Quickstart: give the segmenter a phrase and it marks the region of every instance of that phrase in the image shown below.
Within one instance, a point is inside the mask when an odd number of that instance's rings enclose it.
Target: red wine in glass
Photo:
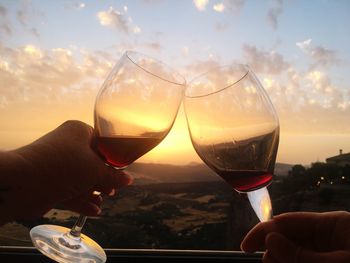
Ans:
[[[243,140],[231,141],[209,145],[196,144],[196,150],[199,155],[208,165],[211,168],[238,192],[248,192],[256,190],[260,188],[268,186],[271,182],[273,177],[274,159],[277,152],[277,147],[270,147],[278,142],[278,130],[274,130],[273,132]]]
[[[272,174],[266,171],[254,170],[240,170],[224,171],[216,170],[216,173],[219,175],[229,184],[236,190],[240,192],[247,192],[255,190],[265,186],[269,185],[272,180]]]
[[[97,136],[95,139],[94,146],[97,151],[107,164],[117,168],[123,168],[127,166],[152,149],[156,146],[161,142],[162,138],[150,137],[131,137],[127,136],[107,137],[101,137]]]

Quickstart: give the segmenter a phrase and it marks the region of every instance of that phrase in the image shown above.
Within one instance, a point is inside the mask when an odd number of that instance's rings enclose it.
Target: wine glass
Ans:
[[[188,127],[193,146],[200,158],[238,192],[247,193],[252,206],[260,221],[265,221],[272,216],[270,197],[266,188],[272,181],[279,139],[279,121],[270,99],[252,70],[247,65],[235,64],[226,66],[216,67],[192,80],[188,85],[185,95],[184,104]]]
[[[102,157],[106,164],[117,169],[123,169],[160,143],[169,132],[174,122],[184,94],[185,80],[173,70],[161,62],[137,52],[127,51],[112,70],[100,90],[95,102],[94,119],[94,139],[92,145],[93,149]],[[106,261],[106,255],[103,249],[93,240],[81,233],[86,217],[81,214],[72,229],[51,225],[42,225],[33,228],[30,232],[33,243],[42,253],[58,262],[72,262],[97,263]]]

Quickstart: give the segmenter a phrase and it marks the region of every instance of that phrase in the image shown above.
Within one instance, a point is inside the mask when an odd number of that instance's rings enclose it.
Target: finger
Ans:
[[[89,196],[88,201],[92,203],[93,203],[98,206],[100,207],[103,201],[103,199],[101,195],[95,194],[93,193]]]
[[[70,202],[67,206],[67,209],[80,214],[88,216],[96,216],[100,214],[101,214],[101,208],[97,205],[91,202],[81,201],[83,200],[76,200],[78,201],[74,201]]]
[[[266,236],[266,247],[269,252],[270,256],[276,260],[278,262],[289,263],[293,263],[298,262],[301,250],[301,248],[297,246],[292,242],[282,235],[278,233],[274,232],[270,233]]]
[[[276,216],[274,218],[275,223],[280,233],[287,237],[291,240],[298,242],[302,240],[308,239],[316,233],[317,234],[321,233],[326,239],[330,238],[325,236],[328,229],[333,229],[334,225],[336,224],[337,220],[342,212],[337,213],[333,212],[329,213],[300,212],[294,212],[292,213],[287,213]]]
[[[106,174],[99,176],[99,182],[96,188],[100,191],[106,194],[111,195],[115,194],[116,189],[119,189],[125,187],[133,183],[133,178],[128,174],[121,170],[116,170],[112,168],[108,169],[110,170]]]
[[[241,249],[246,252],[250,252],[251,253],[260,250],[265,250],[265,239],[268,233],[275,231],[276,231],[276,227],[273,220],[265,222],[264,222],[257,224],[254,228],[250,230],[243,240],[241,244]]]
[[[280,263],[274,259],[271,255],[269,251],[267,250],[264,254],[262,260],[263,263]]]
[[[294,263],[311,263],[322,262],[343,263],[350,262],[350,252],[346,250],[340,250],[329,252],[322,253],[296,246],[295,244],[283,236],[277,233],[270,233],[266,238],[266,246],[271,256],[279,262]]]
[[[317,253],[313,251],[307,250],[302,250],[299,257],[300,260],[297,262],[304,263],[324,262],[341,263],[349,263],[350,261],[350,252],[348,251],[336,251],[325,253]]]
[[[64,201],[62,204],[68,209],[86,215],[96,215],[100,213],[101,211],[100,207],[103,201],[103,199],[101,196],[89,191],[88,193],[80,194],[80,195]]]
[[[77,212],[84,215],[89,216],[96,216],[100,215],[102,211],[100,207],[95,204],[91,202],[82,202],[81,205],[80,203],[78,208],[77,206],[76,212]]]
[[[75,199],[74,200],[70,200],[70,201],[65,203],[67,208],[68,209],[77,213],[79,213],[88,216],[96,216],[100,214],[101,214],[101,210],[99,206],[92,202],[87,201],[85,200]]]
[[[287,213],[280,215],[276,216],[271,220],[267,222],[260,223],[253,228],[245,237],[241,244],[241,249],[246,252],[252,252],[264,249],[265,239],[267,235],[271,232],[279,232],[289,238],[292,237],[291,239],[299,239],[302,237],[308,236],[311,233],[316,221],[319,220],[319,214],[304,212],[296,212],[294,213]]]
[[[279,262],[286,263],[315,263],[322,262],[343,263],[350,262],[350,252],[346,250],[341,250],[329,252],[322,253],[303,248],[296,245],[292,242],[283,236],[277,233],[270,233],[266,239],[266,246],[268,250],[271,257]]]

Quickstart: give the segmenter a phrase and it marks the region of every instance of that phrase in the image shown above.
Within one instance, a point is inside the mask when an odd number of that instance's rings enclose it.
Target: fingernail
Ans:
[[[110,196],[114,196],[116,192],[114,188],[113,188],[108,195]]]
[[[128,179],[127,185],[131,185],[133,182],[134,180],[130,175]]]
[[[128,174],[125,173],[125,177],[124,175],[126,185],[131,185],[132,184],[134,180],[132,176]]]

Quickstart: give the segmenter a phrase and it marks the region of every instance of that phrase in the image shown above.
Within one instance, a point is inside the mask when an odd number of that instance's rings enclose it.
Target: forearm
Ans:
[[[41,214],[50,209],[56,202],[53,193],[57,192],[60,187],[54,179],[59,171],[51,157],[53,153],[50,146],[42,145],[33,143],[15,150],[0,153],[0,224],[19,219],[29,219]]]
[[[14,151],[4,151],[0,153],[0,225],[15,219],[14,210],[15,212],[15,207],[11,207],[11,202],[7,199],[11,198],[11,192],[13,188],[21,189],[22,181],[23,174],[28,170],[28,165],[24,159]]]

